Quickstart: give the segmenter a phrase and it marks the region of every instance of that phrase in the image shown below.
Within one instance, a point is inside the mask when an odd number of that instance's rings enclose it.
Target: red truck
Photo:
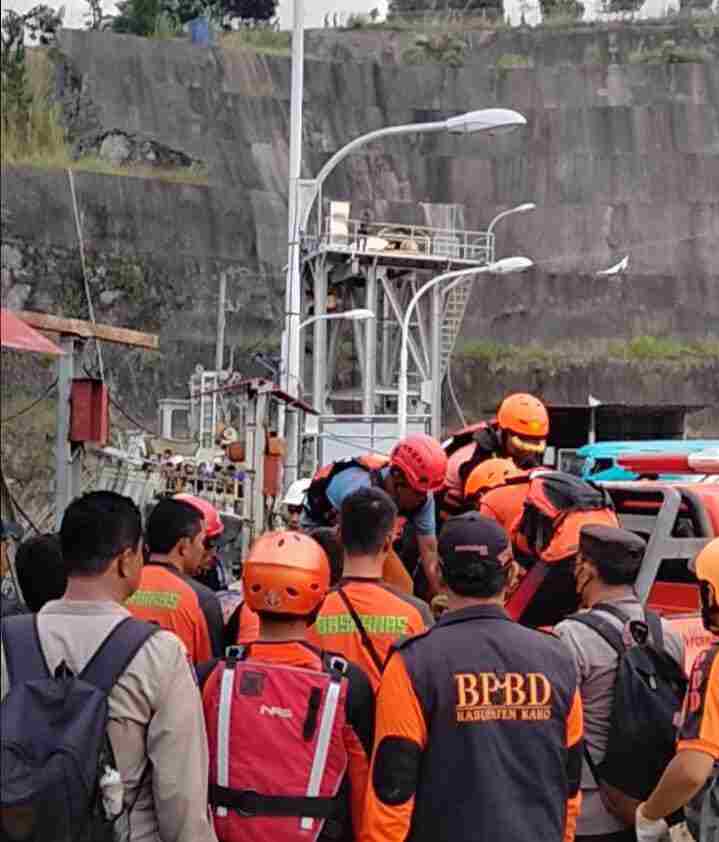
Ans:
[[[710,643],[711,638],[702,625],[698,584],[687,563],[712,539],[719,536],[719,455],[691,463],[686,456],[665,455],[645,457],[624,457],[619,460],[623,466],[643,476],[641,480],[601,484],[610,494],[621,525],[647,540],[647,551],[637,582],[637,592],[642,601],[669,620],[685,641],[687,670],[698,653]],[[511,615],[529,625],[551,626],[573,609],[568,607],[574,599],[573,564],[565,563],[546,572],[532,568],[521,586],[509,600],[507,608]],[[704,479],[666,482],[654,479],[655,475],[669,472],[680,474],[702,473]]]

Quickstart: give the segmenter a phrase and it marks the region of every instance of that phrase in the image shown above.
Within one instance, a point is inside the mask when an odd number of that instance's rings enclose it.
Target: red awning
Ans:
[[[33,328],[28,325],[8,309],[0,308],[0,338],[2,347],[16,350],[55,355],[61,355],[65,352],[57,345]]]

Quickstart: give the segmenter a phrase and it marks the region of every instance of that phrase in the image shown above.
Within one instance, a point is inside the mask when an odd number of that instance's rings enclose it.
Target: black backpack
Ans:
[[[99,648],[81,674],[75,677],[63,663],[52,677],[40,645],[35,615],[8,618],[2,622],[2,638],[11,689],[0,705],[1,750],[0,755],[0,841],[17,842],[103,842],[114,839],[114,822],[105,819],[99,783],[106,768],[117,769],[115,759],[107,734],[108,714],[108,694],[129,663],[158,627],[129,617],[118,624]]]
[[[687,687],[687,680],[682,668],[664,649],[663,631],[660,618],[649,610],[645,612],[646,621],[632,620],[613,604],[599,603],[591,612],[573,615],[570,619],[592,628],[614,649],[618,656],[618,663],[606,754],[600,764],[595,764],[586,750],[585,756],[597,783],[604,781],[634,799],[645,800],[653,790],[675,753],[676,741],[676,716],[680,711]],[[597,615],[602,612],[609,613],[629,627],[635,645],[625,646],[623,633],[611,623]]]

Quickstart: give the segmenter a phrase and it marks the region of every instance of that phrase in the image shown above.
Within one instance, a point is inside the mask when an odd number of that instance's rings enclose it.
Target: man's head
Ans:
[[[399,441],[390,453],[390,480],[387,489],[395,501],[401,513],[410,513],[424,504],[429,493],[439,490],[444,485],[447,468],[447,456],[437,440],[426,434],[413,434]]]
[[[289,530],[299,530],[301,517],[306,493],[312,481],[310,478],[303,478],[295,481],[290,485],[282,502],[282,515],[286,523]]]
[[[243,583],[245,598],[249,607],[266,620],[282,622],[306,619],[308,625],[312,623],[329,587],[330,567],[326,553],[316,540],[300,532],[290,530],[266,533],[256,540],[243,566]]]
[[[502,433],[505,455],[511,458],[519,467],[528,468],[540,466],[546,447],[546,441],[549,434],[549,417],[545,406],[540,400],[530,394],[514,394],[507,397],[500,406],[497,415],[497,424]]]
[[[183,502],[195,509],[203,518],[205,531],[204,542],[205,553],[200,570],[207,570],[213,568],[217,562],[217,555],[224,531],[224,525],[217,509],[209,501],[191,494],[177,494],[173,499]]]
[[[699,581],[702,607],[703,622],[706,629],[715,635],[719,635],[719,537],[707,544],[690,564],[691,568]]]
[[[590,524],[581,528],[579,542],[579,549],[575,564],[575,578],[577,593],[583,605],[590,606],[596,602],[607,588],[633,587],[640,570],[646,548],[645,541],[632,532],[618,527]]]
[[[334,527],[319,527],[309,533],[310,537],[317,541],[324,550],[328,558],[330,565],[330,587],[332,587],[340,581],[343,575],[344,561],[344,550],[337,531]]]
[[[189,576],[197,575],[205,566],[205,560],[207,555],[205,522],[202,512],[187,502],[175,498],[161,500],[153,510],[148,520],[145,540],[150,557],[162,557]]]
[[[516,564],[513,560],[511,545],[506,531],[494,520],[474,512],[447,519],[440,535],[438,545],[441,577],[450,591],[457,596],[502,602],[504,594],[516,573]]]
[[[366,487],[359,489],[346,497],[342,503],[340,513],[340,538],[347,558],[383,558],[391,545],[393,528],[397,514],[397,507],[391,497],[379,488]]]
[[[103,579],[117,596],[118,601],[125,601],[139,586],[142,564],[142,521],[140,511],[131,499],[110,491],[100,491],[87,494],[73,501],[64,512],[60,532],[60,540],[63,563],[68,579]]]
[[[67,576],[61,551],[60,536],[56,534],[43,534],[25,540],[17,549],[15,557],[15,569],[23,598],[29,609],[34,613],[38,612],[47,602],[62,597],[65,592],[67,584]]]

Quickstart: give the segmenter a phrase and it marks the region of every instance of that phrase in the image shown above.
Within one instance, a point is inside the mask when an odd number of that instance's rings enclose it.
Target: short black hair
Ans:
[[[509,568],[498,567],[495,562],[488,560],[473,563],[471,574],[466,571],[457,571],[442,564],[440,566],[443,578],[451,590],[455,593],[462,596],[482,598],[488,599],[499,595],[507,586],[509,579]]]
[[[67,574],[64,566],[59,534],[49,533],[29,538],[18,546],[15,557],[15,567],[18,581],[23,598],[31,612],[36,613],[49,601],[58,599],[64,595],[67,584]]]
[[[340,511],[340,529],[341,541],[347,556],[375,555],[380,551],[386,539],[393,529],[398,509],[391,497],[381,489],[373,487],[363,487],[347,496],[342,503]]]
[[[310,537],[317,541],[324,550],[328,557],[330,564],[330,587],[332,587],[340,581],[343,575],[344,561],[344,549],[336,530],[331,527],[320,527],[313,530],[309,533]]]
[[[136,549],[142,536],[142,522],[140,510],[131,499],[111,491],[99,491],[86,494],[74,500],[65,511],[60,531],[61,549],[65,569],[68,576],[99,576],[106,572],[114,559],[127,549]]]
[[[168,555],[183,538],[195,538],[202,529],[204,521],[202,512],[187,502],[168,498],[159,502],[150,515],[147,525],[145,538],[148,550],[152,554]]]

